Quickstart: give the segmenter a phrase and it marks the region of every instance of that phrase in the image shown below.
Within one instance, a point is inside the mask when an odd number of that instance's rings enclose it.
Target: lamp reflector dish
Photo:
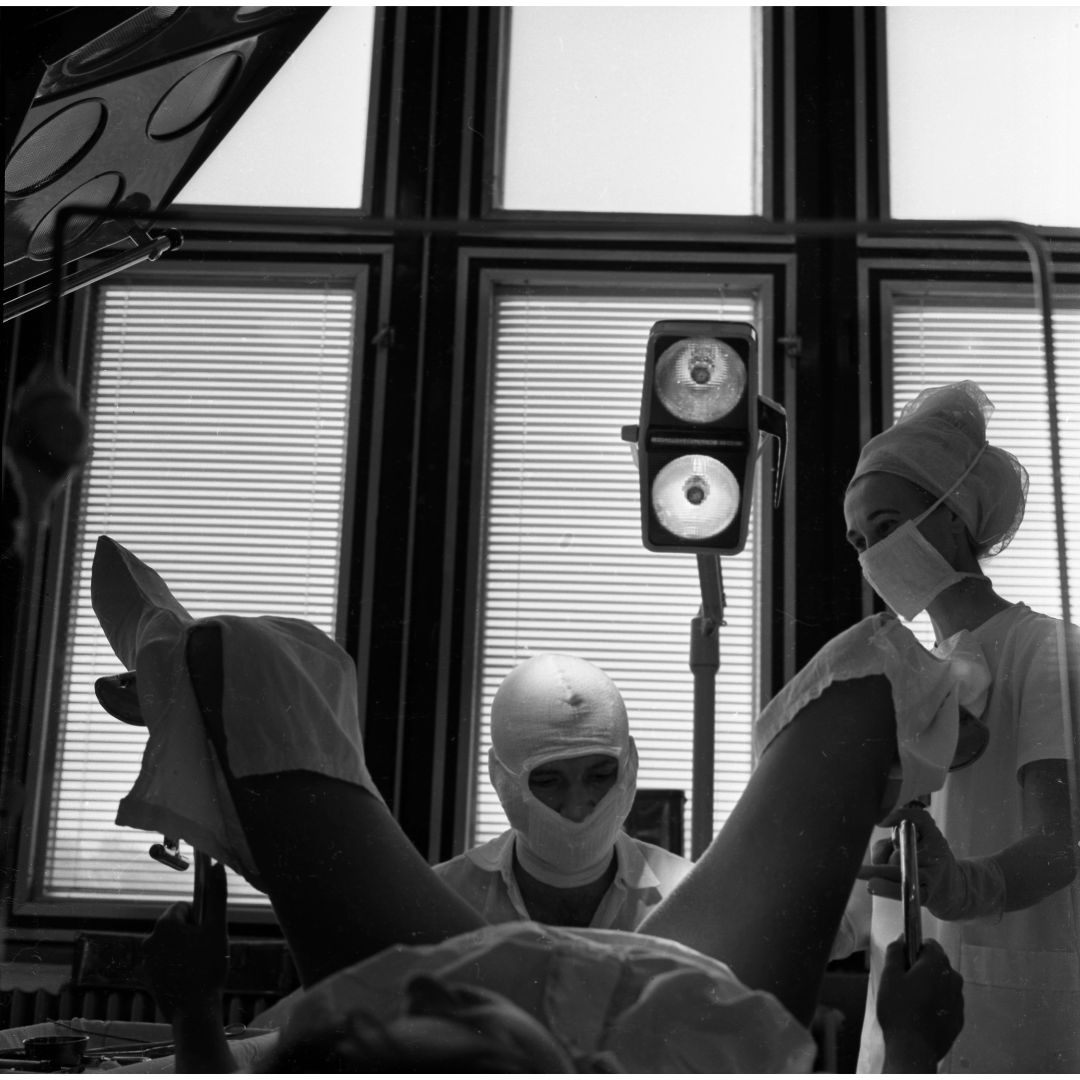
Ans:
[[[656,365],[654,378],[657,393],[665,408],[677,418],[690,423],[706,423],[718,420],[732,411],[741,399],[747,384],[747,372],[745,363],[735,350],[717,339],[708,337],[692,337],[675,342],[662,353]]]
[[[697,455],[685,455],[670,462],[660,470],[653,482],[651,497],[653,509],[662,526],[682,540],[705,540],[717,535],[729,526],[739,512],[741,494],[738,481],[729,468],[715,459]]]

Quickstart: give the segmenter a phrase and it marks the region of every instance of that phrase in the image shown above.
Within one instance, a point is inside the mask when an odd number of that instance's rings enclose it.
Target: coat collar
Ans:
[[[660,881],[646,860],[639,846],[628,834],[621,830],[616,835],[614,847],[617,854],[618,866],[615,883],[623,885],[627,889],[640,891],[660,887]],[[499,872],[508,885],[512,875],[514,840],[517,831],[511,828],[492,840],[467,852],[466,856],[480,869],[490,872]]]

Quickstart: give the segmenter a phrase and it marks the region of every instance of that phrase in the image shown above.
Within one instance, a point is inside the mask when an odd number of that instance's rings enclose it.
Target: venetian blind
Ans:
[[[99,292],[92,367],[92,457],[83,474],[59,723],[59,742],[44,883],[48,897],[173,899],[191,896],[192,878],[157,864],[146,855],[152,834],[115,826],[116,807],[138,775],[147,733],[106,715],[95,699],[94,680],[120,669],[91,609],[90,576],[97,536],[107,533],[157,570],[195,618],[217,613],[292,615],[334,633],[355,299],[352,291],[202,288],[106,287]],[[267,902],[236,876],[230,876],[230,900]]]
[[[701,603],[694,556],[650,553],[641,543],[638,476],[619,428],[638,419],[646,343],[651,325],[659,319],[718,319],[758,322],[754,295],[714,289],[710,295],[576,294],[542,288],[498,293],[494,307],[493,345],[494,363],[486,503],[482,611],[482,650],[478,706],[480,714],[472,842],[485,842],[508,826],[488,776],[491,700],[510,668],[539,651],[579,655],[603,668],[621,689],[640,756],[638,788],[682,788],[687,794],[688,823],[692,782],[692,679],[688,666],[689,622]],[[718,829],[740,796],[751,771],[750,724],[756,709],[757,584],[760,562],[753,535],[742,555],[723,560],[728,602],[716,699],[715,822]]]
[[[951,295],[936,291],[925,296],[896,298],[892,318],[893,416],[924,388],[969,379],[978,383],[996,407],[988,428],[989,441],[1015,454],[1029,472],[1030,486],[1024,521],[1008,549],[982,564],[998,593],[1058,619],[1062,612],[1050,452],[1047,385],[1039,313],[1018,293],[991,296]],[[1071,610],[1074,622],[1080,609],[1080,396],[1080,297],[1063,297],[1055,314],[1056,366]],[[922,642],[932,645],[934,638],[929,617],[923,612],[912,626]]]

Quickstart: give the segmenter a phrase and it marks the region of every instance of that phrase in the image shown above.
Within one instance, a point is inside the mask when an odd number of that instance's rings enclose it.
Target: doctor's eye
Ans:
[[[552,773],[535,773],[529,776],[529,786],[547,789],[553,788],[558,785],[560,778],[558,774]]]

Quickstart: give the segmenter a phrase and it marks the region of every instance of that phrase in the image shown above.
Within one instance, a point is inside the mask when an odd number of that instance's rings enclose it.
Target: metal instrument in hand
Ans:
[[[916,961],[922,946],[922,933],[917,851],[917,835],[915,825],[910,821],[904,821],[893,828],[893,844],[900,854],[901,876],[901,892],[906,966],[909,970]]]

